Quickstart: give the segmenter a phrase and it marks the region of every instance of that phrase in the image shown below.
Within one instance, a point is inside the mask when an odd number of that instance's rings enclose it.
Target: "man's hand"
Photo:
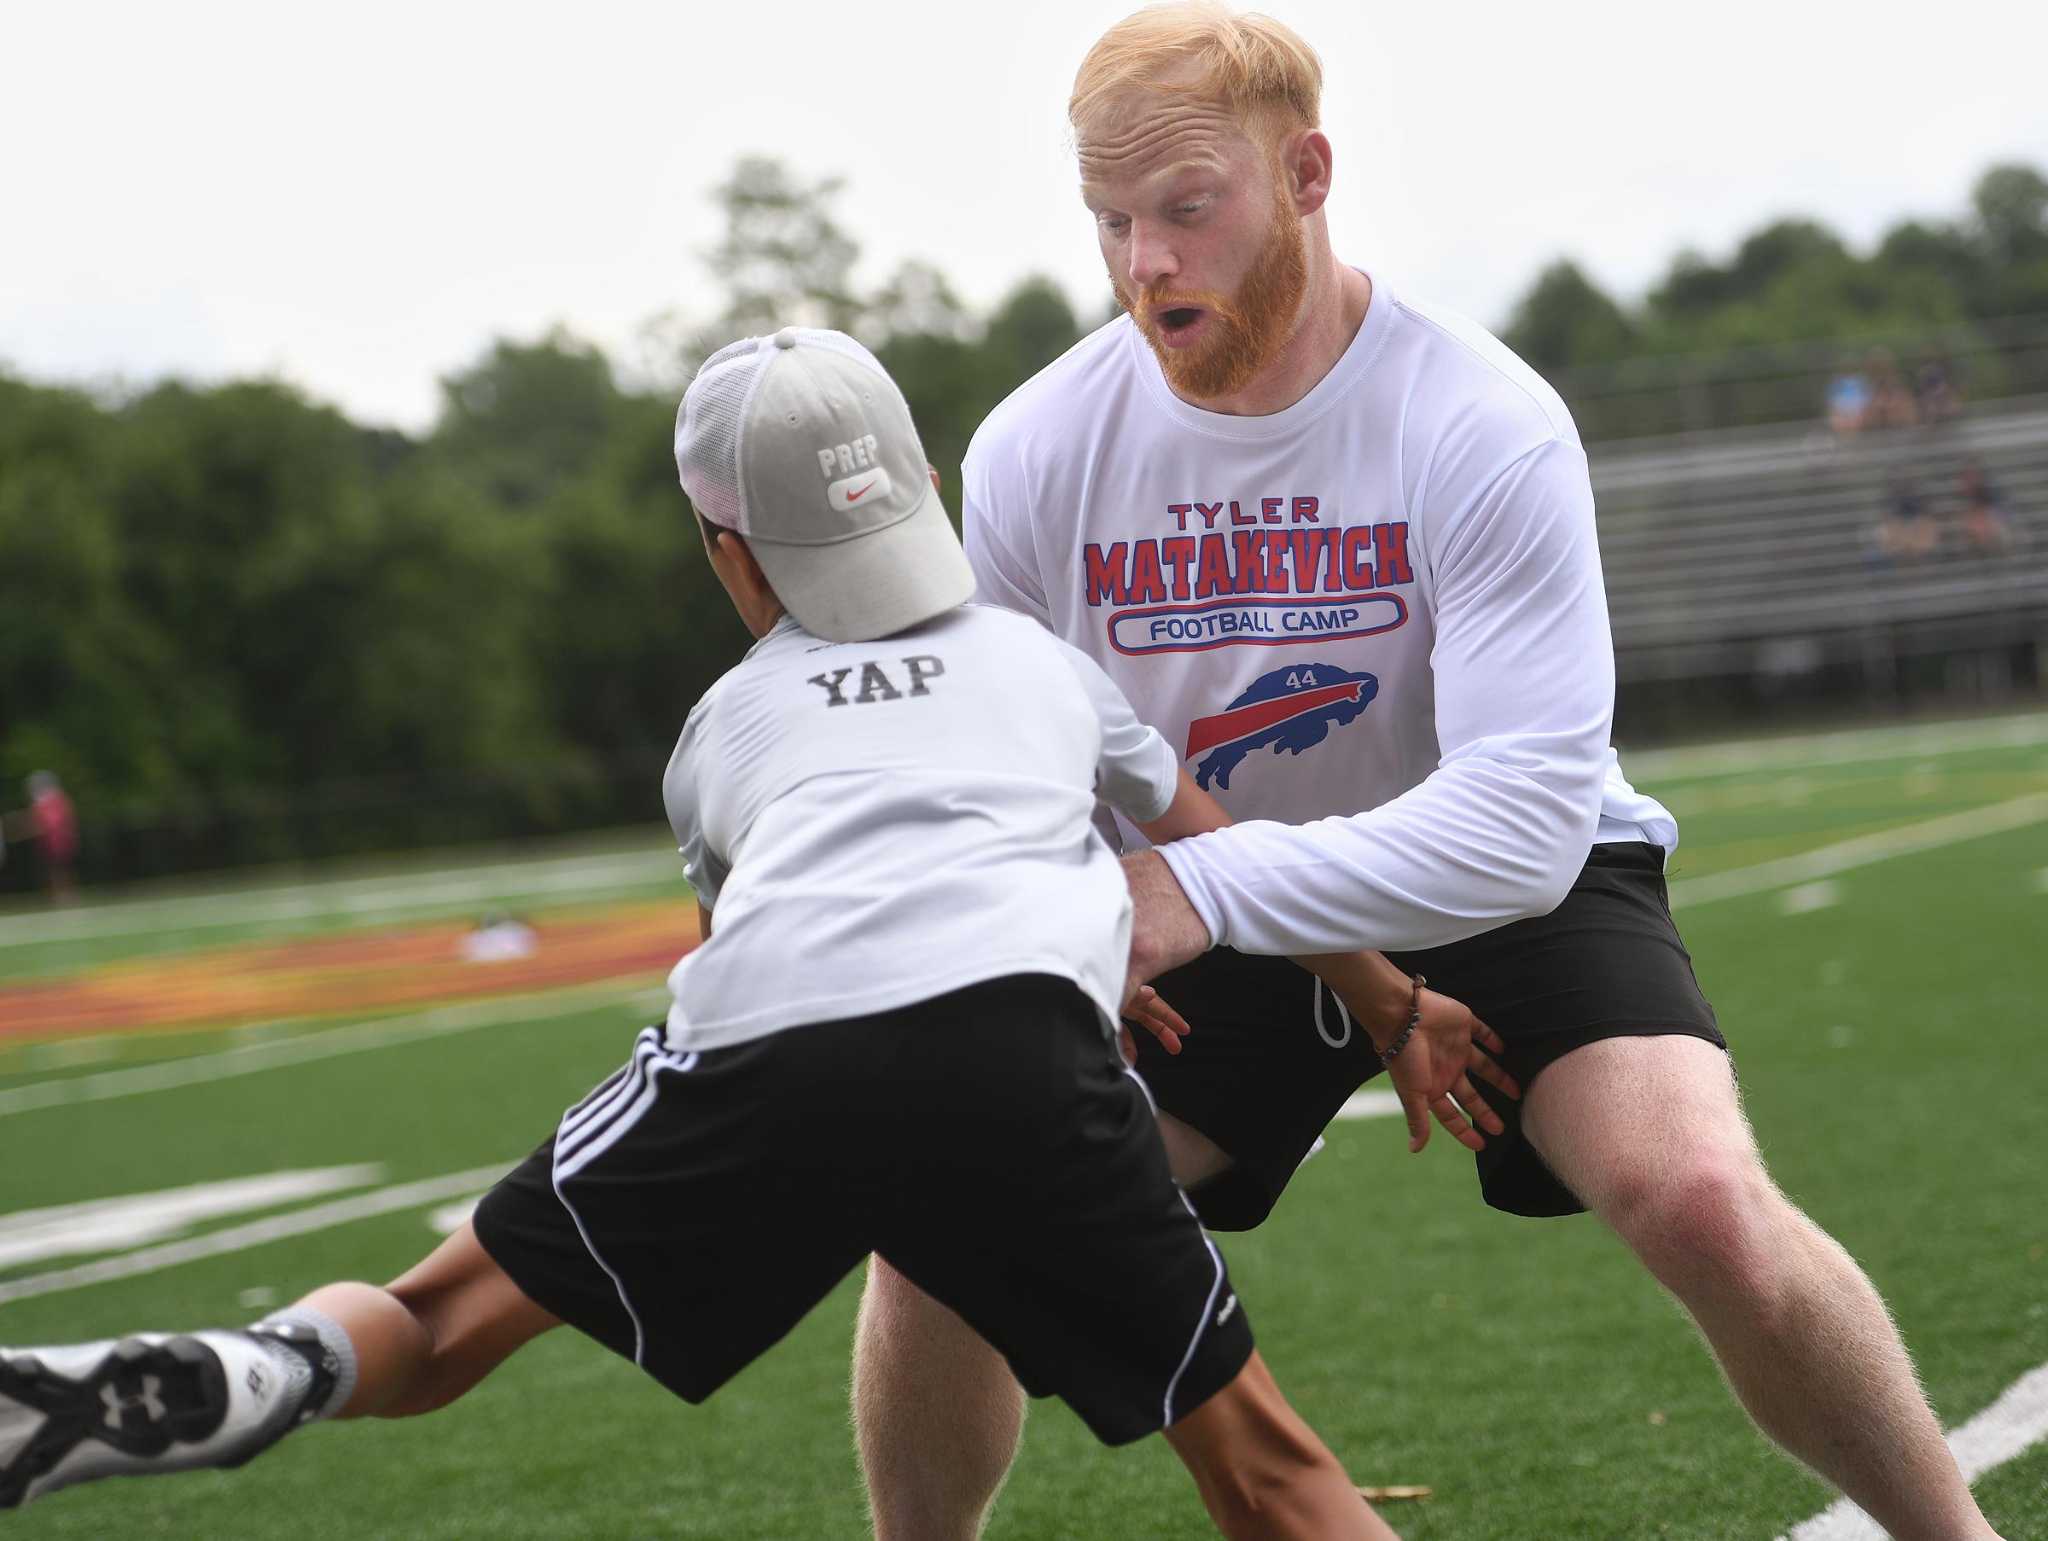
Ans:
[[[1481,1129],[1494,1136],[1506,1133],[1504,1124],[1471,1083],[1475,1076],[1516,1099],[1522,1094],[1519,1085],[1490,1055],[1504,1053],[1503,1040],[1458,1001],[1425,989],[1419,993],[1420,1022],[1387,1071],[1400,1100],[1409,1130],[1411,1153],[1422,1151],[1429,1137],[1432,1112],[1450,1135],[1474,1151],[1485,1147]]]
[[[1485,1146],[1481,1132],[1504,1134],[1505,1126],[1472,1085],[1473,1076],[1517,1098],[1521,1091],[1514,1081],[1488,1054],[1505,1052],[1501,1039],[1458,1001],[1425,989],[1418,993],[1413,980],[1378,952],[1359,952],[1298,957],[1296,961],[1324,980],[1381,1051],[1396,1042],[1407,1023],[1412,1000],[1419,1009],[1419,1021],[1387,1069],[1408,1123],[1411,1152],[1419,1152],[1428,1140],[1432,1112],[1454,1138],[1475,1151]]]
[[[1121,858],[1134,906],[1129,967],[1125,992],[1126,1012],[1140,989],[1153,978],[1206,952],[1211,944],[1207,931],[1161,855],[1148,849]]]

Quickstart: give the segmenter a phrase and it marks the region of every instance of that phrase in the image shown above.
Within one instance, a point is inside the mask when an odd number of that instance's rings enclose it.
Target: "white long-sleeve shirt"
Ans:
[[[1556,906],[1597,840],[1647,840],[1675,849],[1676,821],[1625,781],[1610,745],[1614,665],[1585,458],[1565,405],[1533,371],[1472,322],[1402,300],[1377,283],[1364,324],[1338,363],[1299,403],[1267,417],[1202,412],[1173,396],[1136,328],[1121,319],[1088,337],[1014,393],[978,431],[964,466],[965,541],[984,600],[1025,612],[1098,661],[1239,823],[1165,848],[1165,857],[1215,942],[1262,954],[1435,947]]]

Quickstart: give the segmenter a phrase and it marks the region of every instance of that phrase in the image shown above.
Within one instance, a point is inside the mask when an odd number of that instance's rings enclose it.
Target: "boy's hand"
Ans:
[[[1135,1063],[1135,1044],[1130,1037],[1130,1029],[1134,1026],[1148,1031],[1170,1055],[1181,1053],[1183,1038],[1191,1031],[1190,1025],[1149,986],[1141,986],[1124,1008],[1124,1056],[1127,1063]]]

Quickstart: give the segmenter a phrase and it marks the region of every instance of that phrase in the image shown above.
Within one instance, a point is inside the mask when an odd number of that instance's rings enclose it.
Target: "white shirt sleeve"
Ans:
[[[977,583],[977,598],[983,602],[1022,614],[1050,629],[1050,611],[1035,562],[1021,559],[1011,548],[1011,535],[1002,529],[997,497],[985,459],[971,446],[962,469],[962,516],[963,546]],[[1018,532],[1028,541],[1030,530]]]
[[[1158,731],[1140,722],[1124,693],[1092,659],[1058,638],[1053,638],[1094,708],[1101,730],[1101,748],[1097,766],[1096,795],[1138,825],[1160,818],[1169,808],[1178,786],[1179,760]]]
[[[705,910],[715,910],[719,894],[730,866],[711,849],[706,836],[698,779],[699,765],[706,753],[703,741],[707,733],[711,697],[707,696],[689,715],[663,779],[664,806],[685,867],[685,874]]]
[[[1433,569],[1435,639],[1431,656],[1439,755],[1438,768],[1408,792],[1368,812],[1298,825],[1252,820],[1160,848],[1215,944],[1259,954],[1319,953],[1364,947],[1411,950],[1441,945],[1555,908],[1582,869],[1594,838],[1607,762],[1613,699],[1613,658],[1585,456],[1570,439],[1554,438],[1521,456],[1460,505],[1441,511],[1425,560]]]

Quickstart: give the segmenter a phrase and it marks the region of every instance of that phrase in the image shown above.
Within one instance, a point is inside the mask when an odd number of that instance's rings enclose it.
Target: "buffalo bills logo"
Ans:
[[[1332,727],[1351,723],[1377,695],[1377,680],[1371,673],[1354,673],[1326,664],[1298,664],[1261,675],[1221,713],[1190,722],[1185,757],[1208,754],[1196,768],[1196,783],[1206,791],[1212,783],[1228,791],[1231,773],[1249,752],[1269,746],[1276,752],[1298,754],[1324,741]]]

